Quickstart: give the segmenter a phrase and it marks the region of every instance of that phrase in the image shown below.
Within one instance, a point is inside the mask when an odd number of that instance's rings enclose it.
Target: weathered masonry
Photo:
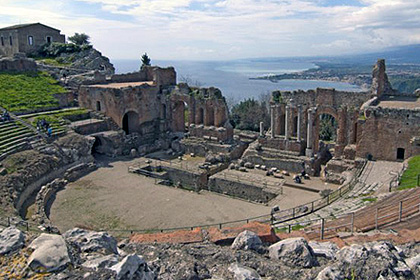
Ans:
[[[30,54],[38,51],[41,46],[54,42],[65,43],[65,35],[60,34],[60,30],[38,23],[32,23],[30,24],[24,24],[11,26],[0,29],[0,56],[12,56],[17,53],[21,53]]]
[[[403,94],[393,90],[386,74],[384,60],[378,60],[373,71],[372,89],[368,92],[346,92],[319,88],[315,90],[290,92],[278,91],[273,92],[271,106],[271,128],[269,137],[261,142],[268,147],[291,152],[308,157],[316,155],[319,151],[321,142],[319,138],[321,116],[328,115],[337,121],[337,136],[334,145],[334,156],[352,159],[358,157],[388,160],[403,160],[420,152],[420,101],[418,93]]]
[[[214,88],[191,88],[185,84],[176,85],[176,73],[173,67],[165,68],[147,66],[142,68],[139,72],[117,75],[107,78],[98,74],[93,84],[80,86],[79,95],[79,103],[81,107],[88,108],[102,113],[111,118],[127,134],[136,133],[146,141],[158,140],[163,133],[171,132],[184,134],[188,131],[191,136],[206,137],[221,141],[230,141],[233,137],[233,129],[229,126],[227,106],[219,90]]]

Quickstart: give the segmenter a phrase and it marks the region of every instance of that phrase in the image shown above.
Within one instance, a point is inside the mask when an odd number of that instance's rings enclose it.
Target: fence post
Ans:
[[[311,204],[311,212],[315,211],[314,210],[314,201],[312,201]]]
[[[222,229],[222,224],[219,224],[219,229]]]
[[[323,240],[324,238],[324,237],[325,221],[323,217],[321,220],[320,236],[320,239]]]
[[[270,219],[271,221],[271,225],[274,225],[274,214],[272,211],[271,214],[269,215],[271,215]]]
[[[288,226],[288,233],[290,234],[292,230],[292,227],[290,223]]]
[[[375,219],[375,229],[378,230],[378,207],[376,208]]]
[[[26,222],[26,230],[29,231],[29,224],[30,223]]]
[[[351,215],[351,233],[353,236],[354,230],[354,212],[352,212]]]
[[[293,219],[295,216],[295,208],[293,208]]]
[[[399,204],[399,222],[403,221],[402,220],[402,211],[403,201],[400,201]]]
[[[340,187],[339,189],[339,197],[341,197],[342,196],[341,189]]]
[[[327,198],[327,205],[329,205],[330,197],[330,195],[328,195]]]

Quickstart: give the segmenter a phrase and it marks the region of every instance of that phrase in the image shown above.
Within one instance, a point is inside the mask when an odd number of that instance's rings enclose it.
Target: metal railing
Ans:
[[[323,208],[329,205],[334,202],[348,193],[353,189],[356,184],[360,183],[359,179],[368,161],[365,161],[362,167],[358,171],[354,177],[347,183],[338,189],[334,191],[327,196],[323,198],[298,206],[289,209],[283,210],[276,212],[274,217],[275,221],[273,224],[274,225],[280,224],[288,221],[303,217]]]
[[[148,233],[167,232],[179,230],[192,230],[200,228],[218,227],[220,230],[228,225],[248,223],[255,221],[265,223],[269,223],[273,226],[282,223],[305,216],[318,210],[330,204],[346,194],[358,183],[358,178],[366,165],[365,161],[363,166],[351,180],[339,189],[333,192],[326,197],[312,202],[288,209],[277,212],[273,212],[269,214],[263,215],[231,221],[199,225],[188,226],[169,228],[134,229],[98,229],[98,231],[116,232],[133,234],[134,233]],[[25,223],[27,231],[39,231],[36,224],[25,221],[20,221],[19,224]],[[171,164],[170,162],[160,160],[167,164]],[[9,225],[14,224],[12,223],[5,222]],[[277,216],[282,213],[282,216]]]
[[[333,232],[333,237],[339,232],[349,232],[352,236],[356,230],[364,232],[373,229],[378,230],[382,227],[400,223],[404,221],[405,218],[409,218],[417,214],[420,214],[420,196],[416,196],[405,198],[389,205],[376,207],[374,211],[375,213],[374,218],[369,221],[365,215],[358,215],[358,213],[354,212],[332,218],[331,219],[323,218],[314,219],[301,222],[291,223],[284,223],[277,228],[284,230],[289,233],[296,229],[300,229],[305,228],[306,225],[313,225],[310,227],[305,229],[305,233],[309,235],[313,234],[317,236],[322,240],[325,239],[328,232]],[[315,225],[314,223],[319,223]]]

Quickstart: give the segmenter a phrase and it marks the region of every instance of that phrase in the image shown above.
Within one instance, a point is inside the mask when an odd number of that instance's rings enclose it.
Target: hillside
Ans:
[[[57,107],[59,106],[58,100],[54,96],[55,94],[64,93],[67,91],[60,84],[47,73],[43,72],[9,73],[4,73],[0,73],[0,106],[1,106],[13,112],[18,112]]]

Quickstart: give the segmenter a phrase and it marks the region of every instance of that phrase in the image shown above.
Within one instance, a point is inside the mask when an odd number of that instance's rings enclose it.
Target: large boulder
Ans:
[[[81,252],[88,253],[92,253],[92,252],[104,254],[118,254],[117,243],[116,239],[105,232],[100,232],[90,231],[83,229],[78,228],[74,228],[64,233],[64,236],[67,242],[70,242],[76,245],[80,248]]]
[[[334,243],[330,242],[320,242],[310,241],[309,244],[316,257],[323,257],[329,259],[334,259],[336,254],[339,250],[338,246]]]
[[[261,278],[260,276],[254,269],[236,264],[233,264],[227,269],[234,274],[234,279],[237,280],[260,280]]]
[[[261,247],[262,243],[261,239],[258,236],[258,235],[251,231],[245,230],[238,235],[231,246],[232,249],[253,250],[257,250]]]
[[[81,265],[84,267],[93,269],[97,270],[101,268],[109,268],[113,266],[118,263],[118,256],[116,255],[107,255],[103,256],[95,256],[90,258],[85,262]]]
[[[399,279],[412,276],[412,272],[401,257],[399,252],[391,243],[382,241],[383,242],[374,242],[361,245],[355,244],[341,249],[336,255],[337,262],[331,266],[331,271],[348,279]]]
[[[316,280],[345,280],[346,278],[344,276],[343,272],[339,269],[335,267],[328,266],[321,270],[317,276]]]
[[[76,133],[70,133],[56,140],[55,144],[60,147],[60,152],[62,152],[68,161],[73,162],[81,160],[91,161],[93,159],[91,155],[92,148],[95,141],[94,137],[87,136],[83,136]]]
[[[0,255],[1,255],[14,252],[14,251],[18,250],[24,246],[24,234],[18,229],[14,227],[10,227],[3,229],[0,234]]]
[[[135,254],[132,254],[125,257],[122,261],[115,265],[110,268],[115,271],[117,275],[117,279],[124,279],[131,280],[129,279],[148,280],[154,280],[155,278],[154,272],[150,270],[147,264],[142,257]]]
[[[408,266],[412,269],[416,269],[416,268],[420,269],[420,254],[418,254],[418,255],[411,258],[406,259],[406,261],[405,261]]]
[[[308,268],[314,266],[316,263],[316,259],[311,248],[309,246],[307,242],[304,238],[298,237],[300,238],[291,238],[280,241],[274,244],[269,247],[269,255],[271,259],[278,259],[285,263],[286,265],[290,266]]]
[[[42,233],[39,237],[34,240],[29,246],[29,248],[34,250],[28,260],[28,266],[33,270],[37,272],[52,272],[59,271],[67,267],[70,262],[68,251],[65,241],[63,237],[59,235],[48,234]]]

